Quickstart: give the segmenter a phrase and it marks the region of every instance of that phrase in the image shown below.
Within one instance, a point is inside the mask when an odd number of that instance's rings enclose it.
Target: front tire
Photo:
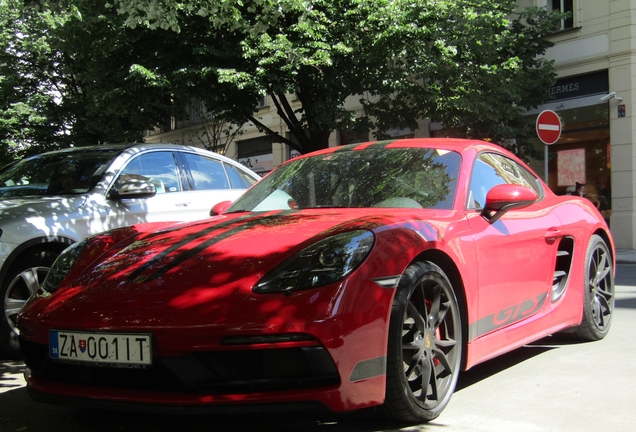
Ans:
[[[5,356],[14,357],[19,356],[20,352],[18,340],[18,331],[16,327],[17,316],[29,297],[37,291],[53,263],[59,254],[55,252],[46,250],[38,250],[29,253],[17,259],[5,277],[0,294],[3,301],[4,312],[0,320],[0,350]]]
[[[576,338],[586,341],[595,341],[603,339],[609,331],[613,315],[615,298],[613,259],[606,243],[599,235],[593,235],[589,242],[586,254],[583,317],[581,324],[575,328],[573,333]]]
[[[432,420],[439,416],[448,403],[456,386],[462,355],[462,331],[460,311],[451,283],[441,268],[430,262],[417,262],[408,267],[401,279],[396,292],[390,319],[387,358],[387,380],[386,397],[382,410],[385,415],[395,420],[411,422],[422,422]]]

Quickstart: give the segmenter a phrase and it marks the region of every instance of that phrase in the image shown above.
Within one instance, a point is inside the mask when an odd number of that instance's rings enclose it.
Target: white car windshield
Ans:
[[[123,150],[110,148],[96,149],[82,149],[64,152],[48,153],[21,160],[5,167],[0,172],[0,198],[36,196],[47,196],[85,193],[92,189],[101,178],[110,163]]]
[[[334,152],[306,158],[299,158],[279,167],[253,187],[229,208],[227,212],[283,210],[323,207],[365,208],[371,207],[451,209],[453,205],[461,160],[459,153],[444,150],[421,148],[381,148],[358,151],[343,147]]]

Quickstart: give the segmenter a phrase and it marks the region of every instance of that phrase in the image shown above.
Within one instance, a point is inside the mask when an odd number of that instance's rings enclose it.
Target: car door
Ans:
[[[203,212],[200,206],[194,205],[192,198],[187,192],[182,181],[182,174],[176,159],[176,152],[163,150],[143,153],[134,157],[124,166],[114,183],[116,187],[126,180],[134,178],[147,179],[153,183],[157,191],[155,195],[147,198],[125,199],[109,199],[112,226],[121,226],[144,222],[173,221],[187,221],[205,218],[209,215],[209,209]]]
[[[185,175],[185,188],[188,190],[183,193],[184,198],[190,210],[208,216],[211,209],[217,203],[228,200],[233,201],[239,197],[250,185],[248,176],[242,175],[238,169],[211,157],[189,152],[179,152],[183,171]],[[229,174],[226,168],[230,168]]]
[[[472,173],[467,208],[467,214],[474,236],[479,286],[478,320],[471,324],[471,337],[478,337],[527,318],[537,313],[548,298],[554,276],[559,220],[553,213],[549,203],[543,199],[543,190],[537,178],[516,162],[496,153],[481,153],[475,162]],[[489,223],[480,213],[485,203],[486,194],[493,186],[506,183],[518,184],[532,188],[539,196],[538,200],[527,208],[509,211],[493,224]]]

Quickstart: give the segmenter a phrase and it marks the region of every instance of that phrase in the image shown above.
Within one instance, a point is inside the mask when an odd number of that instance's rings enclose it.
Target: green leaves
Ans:
[[[55,3],[55,9],[29,7],[19,0],[0,1],[0,41],[2,45],[0,65],[0,143],[6,152],[0,154],[4,161],[56,148],[110,142],[139,141],[143,130],[153,128],[169,119],[172,107],[171,92],[172,84],[161,68],[162,62],[170,62],[148,29],[134,30],[124,24],[126,20],[114,10],[96,2],[79,0],[70,5]],[[160,40],[161,46],[167,46],[171,38]]]
[[[37,25],[29,46],[21,50],[46,55],[47,73],[34,81],[52,82],[48,93],[33,85],[34,92],[51,95],[54,87],[62,95],[54,101],[66,110],[61,123],[96,140],[119,138],[114,129],[149,128],[172,115],[180,118],[180,108],[193,99],[236,123],[259,122],[255,114],[260,96],[268,94],[286,128],[258,126],[278,142],[286,143],[303,153],[328,146],[331,132],[364,126],[378,137],[387,137],[389,129],[417,128],[419,119],[430,118],[441,123],[455,135],[488,139],[505,144],[515,139],[523,154],[523,142],[532,130],[523,112],[545,101],[545,90],[556,78],[551,63],[540,57],[551,44],[544,38],[554,30],[559,18],[540,8],[529,8],[517,14],[515,0],[190,0],[109,0],[109,4],[84,0],[36,1],[46,7],[29,15]],[[29,62],[31,72],[42,66],[34,60]],[[363,109],[350,111],[357,101]],[[27,65],[18,76],[27,77]],[[20,25],[26,24],[26,14],[22,14]]]

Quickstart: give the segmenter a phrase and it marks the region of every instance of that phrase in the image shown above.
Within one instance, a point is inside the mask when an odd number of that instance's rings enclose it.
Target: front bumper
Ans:
[[[39,314],[29,312],[20,319],[25,330],[21,337],[22,348],[29,373],[27,384],[30,393],[38,400],[64,404],[106,406],[129,402],[133,408],[143,410],[156,405],[179,411],[185,407],[192,410],[233,410],[238,405],[258,410],[257,405],[283,405],[294,404],[323,406],[334,412],[349,411],[383,404],[385,395],[385,373],[388,319],[394,291],[366,279],[355,281],[297,293],[285,299],[284,307],[271,308],[271,317],[264,317],[262,302],[232,308],[236,313],[229,315],[232,319],[218,326],[186,330],[173,327],[145,328],[145,332],[153,333],[156,341],[154,365],[147,369],[124,369],[64,363],[52,360],[48,356],[48,329],[64,327],[42,319]],[[296,341],[276,342],[263,342],[262,338],[283,339],[291,334],[305,336]],[[245,316],[260,317],[258,328],[246,324]],[[142,331],[138,329],[110,327],[111,331]],[[265,300],[281,301],[277,296],[269,296]],[[73,322],[85,322],[75,314]],[[97,329],[85,326],[82,330],[93,331]],[[86,400],[78,404],[77,399]]]
[[[89,409],[104,409],[140,413],[186,415],[205,415],[261,413],[265,414],[283,412],[292,413],[320,414],[332,412],[328,407],[321,403],[314,401],[292,401],[273,403],[242,403],[237,401],[218,404],[189,403],[184,400],[174,401],[170,403],[147,400],[141,394],[138,401],[123,400],[115,397],[92,398],[49,392],[46,385],[41,385],[33,375],[31,370],[27,368],[25,372],[25,378],[28,384],[27,393],[34,400],[43,403]],[[71,393],[76,394],[82,392],[80,388],[75,389],[67,388]]]

